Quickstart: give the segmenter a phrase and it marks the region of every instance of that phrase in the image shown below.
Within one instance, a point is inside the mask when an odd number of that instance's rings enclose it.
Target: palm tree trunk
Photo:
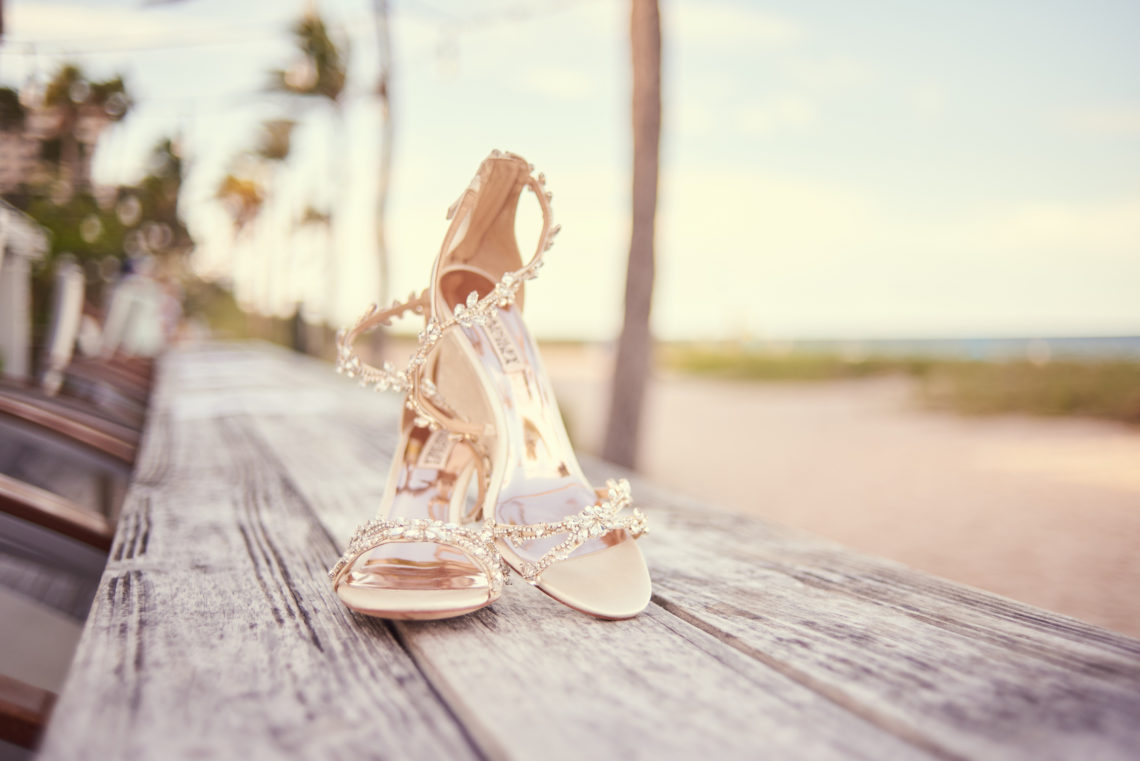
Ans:
[[[644,399],[651,365],[652,343],[650,320],[654,274],[654,239],[658,184],[661,117],[661,36],[658,0],[632,0],[631,25],[631,51],[633,75],[633,140],[632,223],[626,287],[624,323],[620,336],[613,378],[610,413],[603,451],[604,458],[628,468],[636,467]]]
[[[78,189],[80,160],[79,149],[79,142],[77,134],[79,118],[78,108],[69,103],[62,106],[63,111],[60,130],[60,178],[67,189],[67,199],[72,198]]]
[[[376,19],[379,60],[379,71],[377,87],[381,120],[376,217],[378,280],[378,304],[385,305],[389,304],[390,286],[390,275],[388,251],[386,237],[386,213],[391,175],[393,132],[390,95],[392,61],[389,22],[389,8],[387,0],[374,0],[374,14]],[[377,330],[372,334],[371,345],[374,356],[382,357],[386,335],[385,330]]]
[[[330,330],[322,333],[325,337],[339,328],[339,319],[335,314],[336,308],[340,295],[340,258],[336,246],[334,227],[338,211],[345,207],[336,203],[338,195],[343,197],[349,186],[338,188],[338,180],[347,168],[341,146],[346,137],[346,121],[341,102],[331,101],[331,107],[327,170],[326,178],[329,183],[328,192],[328,220],[325,226],[325,259],[326,265],[324,275],[325,296],[324,323]],[[327,355],[330,348],[324,340],[318,350],[323,355]]]
[[[388,198],[392,159],[393,128],[392,124],[390,94],[392,62],[391,49],[391,37],[389,29],[389,10],[387,0],[374,0],[377,30],[380,65],[378,84],[378,94],[381,110],[380,154],[378,172],[377,217],[376,221],[379,286],[379,303],[387,305],[389,293],[389,265],[386,238],[386,209]]]

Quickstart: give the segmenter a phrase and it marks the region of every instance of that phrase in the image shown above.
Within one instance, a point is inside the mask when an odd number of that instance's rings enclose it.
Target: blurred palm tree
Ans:
[[[240,235],[257,217],[265,201],[265,192],[262,183],[250,173],[243,171],[236,167],[223,177],[214,195],[221,201],[231,217],[235,236]]]
[[[260,318],[255,314],[258,305],[251,297],[251,285],[256,286],[248,276],[250,270],[256,267],[256,256],[252,249],[256,221],[260,216],[266,200],[266,189],[258,166],[252,161],[249,153],[243,151],[232,161],[230,170],[220,181],[214,196],[220,200],[230,216],[232,225],[231,254],[232,289],[239,306],[246,315],[247,326],[255,335],[259,334]]]
[[[254,151],[255,156],[265,170],[268,197],[261,213],[272,218],[274,212],[265,208],[277,206],[282,200],[279,193],[278,174],[290,157],[292,150],[292,136],[296,123],[292,119],[276,118],[263,121],[260,139]],[[263,305],[272,307],[283,289],[291,297],[292,285],[290,274],[295,263],[289,260],[288,253],[291,249],[286,238],[291,231],[278,225],[269,224],[270,240],[261,242],[267,246],[259,253],[259,263],[264,271],[258,275]]]
[[[288,69],[271,71],[272,89],[306,99],[322,101],[330,106],[333,127],[330,131],[330,147],[328,167],[330,195],[344,187],[338,182],[343,170],[334,159],[343,143],[345,92],[347,80],[347,52],[332,39],[326,23],[311,5],[292,29],[295,44],[300,54]],[[331,307],[338,295],[337,271],[332,236],[331,211],[325,226],[326,256],[326,299],[325,318],[327,323],[332,324]]]
[[[378,177],[376,225],[379,284],[378,292],[380,305],[388,303],[389,268],[385,221],[392,162],[393,132],[391,112],[392,47],[389,25],[389,6],[387,0],[374,0],[374,14],[377,26],[377,41],[379,56],[379,75],[377,85],[377,94],[381,108],[380,153]],[[376,331],[374,341],[382,341],[383,331]]]
[[[660,14],[657,0],[632,0],[631,21],[631,52],[633,75],[632,118],[634,154],[632,189],[632,229],[627,274],[624,321],[619,340],[612,387],[610,412],[603,450],[604,458],[629,468],[636,467],[644,399],[652,358],[652,337],[649,324],[654,276],[654,238],[658,185],[661,120],[661,37]]]
[[[263,122],[261,138],[255,153],[264,160],[278,164],[284,163],[290,157],[292,146],[292,134],[297,122],[289,119],[270,119]]]
[[[170,262],[173,258],[180,258],[190,251],[192,244],[190,234],[179,212],[179,201],[185,170],[179,140],[164,137],[154,145],[148,160],[148,173],[134,190],[120,190],[120,195],[132,195],[138,198],[140,203],[140,219],[144,220],[142,227],[149,231],[148,251]]]
[[[322,100],[330,105],[336,127],[332,130],[330,159],[343,143],[338,132],[343,131],[347,78],[347,49],[334,41],[325,22],[311,5],[292,30],[297,48],[301,54],[289,69],[272,71],[273,90],[307,98]],[[373,0],[373,14],[376,22],[379,74],[375,93],[380,104],[379,163],[377,177],[376,233],[379,301],[384,304],[387,299],[389,265],[385,223],[385,218],[392,161],[393,135],[390,98],[392,61],[389,22],[389,5],[387,0]],[[329,169],[333,188],[337,187],[342,168],[330,161]],[[318,223],[326,228],[326,238],[331,242],[332,219],[328,212],[319,212],[325,218]],[[335,283],[330,283],[330,297],[335,298]],[[326,271],[331,274],[335,270],[330,266]],[[381,332],[375,336],[380,341]]]
[[[339,46],[333,41],[322,18],[310,7],[292,29],[294,40],[302,56],[287,70],[274,70],[273,75],[275,89],[300,96],[324,98],[339,110],[347,79],[346,56]]]
[[[59,143],[60,179],[68,199],[74,194],[78,186],[86,182],[88,178],[80,177],[82,147],[87,145],[81,132],[98,132],[98,130],[83,130],[85,121],[100,122],[115,122],[121,120],[129,111],[131,104],[121,75],[105,81],[91,81],[76,64],[68,63],[62,65],[46,86],[43,96],[43,104],[59,113],[55,135]]]

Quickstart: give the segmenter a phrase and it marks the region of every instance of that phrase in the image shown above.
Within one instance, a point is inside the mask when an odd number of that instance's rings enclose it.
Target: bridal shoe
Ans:
[[[486,463],[482,497],[485,525],[505,563],[542,591],[572,608],[601,618],[620,619],[634,616],[648,605],[652,588],[644,559],[635,541],[646,529],[645,515],[632,507],[628,483],[610,480],[603,489],[592,488],[576,460],[535,342],[523,321],[524,283],[535,278],[559,228],[554,226],[545,182],[521,156],[495,151],[481,165],[473,181],[447,214],[451,222],[433,269],[428,308],[431,314],[407,369],[367,367],[349,348],[339,356],[339,366],[350,375],[360,375],[377,387],[408,391],[406,403],[414,424],[435,432],[446,431]],[[516,212],[523,190],[533,191],[542,213],[542,227],[533,257],[524,265],[514,233]]]
[[[477,521],[482,511],[482,461],[477,451],[462,439],[440,429],[418,424],[407,409],[401,421],[400,436],[378,517],[357,528],[346,551],[329,573],[336,592],[345,605],[360,613],[390,619],[437,619],[462,615],[488,605],[500,596],[506,573],[495,545],[492,528]],[[412,300],[383,311],[370,310],[354,329],[337,336],[340,347],[352,342],[359,333],[389,322],[391,318],[408,309],[423,313],[423,300]],[[352,372],[367,382],[377,382],[365,367]],[[472,507],[467,504],[471,484],[480,492]]]

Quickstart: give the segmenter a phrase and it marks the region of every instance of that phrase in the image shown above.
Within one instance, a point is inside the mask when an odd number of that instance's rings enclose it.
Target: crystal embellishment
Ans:
[[[359,381],[361,386],[404,394],[406,407],[414,414],[415,424],[435,430],[444,429],[457,439],[465,439],[486,459],[476,435],[463,429],[464,421],[446,417],[450,410],[425,372],[430,354],[449,328],[485,326],[496,310],[510,308],[524,282],[537,278],[545,252],[550,249],[562,227],[551,224],[550,195],[544,174],[535,175],[531,164],[525,186],[535,194],[543,211],[544,225],[534,257],[520,269],[504,273],[497,284],[483,296],[474,290],[443,320],[432,314],[419,334],[417,348],[402,371],[388,360],[376,368],[363,362],[354,347],[357,337],[409,312],[422,316],[431,312],[428,291],[410,294],[404,302],[395,301],[385,310],[374,304],[350,327],[337,332],[337,372]],[[599,490],[600,501],[558,522],[531,524],[496,524],[489,519],[478,529],[423,519],[375,519],[360,526],[351,538],[348,548],[329,574],[335,584],[362,554],[386,542],[431,541],[459,549],[478,563],[487,575],[493,596],[498,596],[505,581],[508,567],[495,545],[496,540],[524,541],[565,534],[565,539],[534,562],[525,561],[519,571],[529,583],[537,584],[543,571],[567,557],[588,540],[623,529],[635,539],[647,532],[646,516],[637,508],[623,515],[621,511],[633,504],[628,482],[623,479],[608,481],[606,490]],[[477,174],[468,190],[478,194],[482,176]],[[515,154],[493,151],[490,158],[519,158]],[[447,212],[451,220],[463,201],[463,196]]]
[[[374,519],[359,526],[351,538],[345,552],[329,572],[329,578],[335,584],[360,556],[381,544],[393,542],[416,542],[427,541],[452,547],[459,550],[478,564],[488,579],[491,595],[495,597],[499,595],[506,580],[506,565],[494,544],[493,528],[487,522],[477,529],[436,520],[396,518],[392,519]]]
[[[355,341],[360,335],[381,325],[388,326],[392,320],[406,313],[424,314],[430,309],[427,290],[417,296],[413,291],[405,302],[394,301],[390,308],[381,310],[377,304],[370,306],[351,328],[341,329],[337,334],[337,372],[358,380],[361,386],[380,391],[392,391],[407,395],[406,406],[432,430],[447,428],[449,422],[440,413],[449,409],[423,375],[429,356],[446,331],[456,326],[469,327],[485,325],[495,310],[508,308],[515,300],[518,290],[525,282],[536,278],[543,263],[543,254],[552,247],[561,227],[549,224],[549,199],[544,195],[543,184],[545,177],[527,177],[527,187],[542,199],[545,223],[534,258],[520,269],[504,273],[495,287],[482,297],[475,291],[470,292],[464,302],[456,305],[451,316],[442,321],[433,315],[418,336],[418,344],[405,369],[399,370],[389,361],[378,368],[364,363],[354,348]],[[499,152],[492,154],[492,158],[511,157],[515,154]]]
[[[630,484],[625,479],[615,480],[607,480],[605,492],[599,491],[600,501],[583,509],[578,513],[556,522],[529,524],[496,524],[493,529],[496,538],[525,541],[565,534],[566,538],[535,561],[524,561],[520,570],[525,580],[532,584],[538,584],[543,571],[555,563],[566,559],[579,547],[587,541],[617,530],[626,530],[635,540],[647,532],[647,518],[641,510],[635,508],[629,513],[621,515],[622,510],[633,505]]]

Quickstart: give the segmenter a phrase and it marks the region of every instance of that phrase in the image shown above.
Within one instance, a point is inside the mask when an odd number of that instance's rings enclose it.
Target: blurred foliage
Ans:
[[[1114,361],[1054,361],[1037,365],[1028,361],[1000,362],[970,362],[936,363],[926,377],[922,388],[924,399],[933,406],[971,414],[994,414],[1012,412],[1048,416],[1073,415],[1104,418],[1140,425],[1140,362]]]
[[[95,81],[88,79],[77,65],[72,63],[63,63],[45,87],[43,98],[46,105],[76,110],[86,105],[100,109],[105,117],[113,121],[121,120],[129,110],[131,102],[127,94],[123,78],[119,76],[103,81]]]
[[[231,218],[235,234],[240,233],[258,217],[269,196],[268,181],[271,177],[271,168],[280,166],[286,162],[292,152],[292,134],[296,124],[292,119],[276,118],[263,121],[259,142],[253,150],[240,150],[231,161],[229,170],[219,183],[214,196],[220,200]]]
[[[53,279],[58,262],[65,257],[81,264],[87,272],[88,295],[96,305],[101,304],[106,278],[113,278],[130,257],[154,256],[160,272],[178,276],[185,271],[185,257],[193,243],[177,208],[185,169],[175,140],[162,139],[153,148],[147,162],[145,175],[136,185],[117,187],[92,187],[86,175],[89,146],[80,140],[80,132],[124,119],[131,109],[131,100],[122,76],[100,81],[89,79],[78,65],[67,63],[59,67],[42,91],[42,108],[49,109],[48,130],[29,133],[29,137],[38,141],[39,166],[29,167],[21,186],[4,198],[45,228],[49,241],[48,254],[32,269],[33,343],[38,345],[48,318]],[[0,90],[0,118],[9,130],[27,127],[27,110],[14,90]]]
[[[872,357],[848,359],[837,354],[800,352],[780,353],[751,351],[737,347],[705,348],[673,346],[665,349],[664,358],[667,366],[690,373],[726,378],[766,381],[807,381],[858,378],[899,372],[915,375],[923,375],[929,370],[932,362],[929,358],[906,358]]]
[[[331,226],[332,217],[330,213],[317,208],[312,205],[307,205],[298,221],[297,226],[301,226],[310,225],[327,227]]]
[[[26,111],[20,100],[18,91],[8,87],[0,87],[0,130],[10,130],[22,128],[25,120]]]
[[[257,147],[256,152],[259,157],[272,162],[283,162],[290,156],[292,145],[292,134],[297,122],[290,119],[270,119],[263,122],[261,139]]]
[[[261,183],[252,173],[247,173],[240,168],[236,168],[222,178],[215,195],[223,203],[232,219],[235,232],[240,232],[257,217],[265,200],[265,190]]]
[[[109,209],[102,208],[91,193],[84,192],[76,194],[62,204],[57,204],[48,197],[41,195],[32,196],[23,210],[49,232],[50,250],[44,266],[53,269],[54,259],[65,253],[76,257],[79,261],[98,260],[106,256],[121,258],[127,228],[120,220],[113,207]]]
[[[244,338],[249,336],[247,318],[238,306],[230,290],[219,283],[194,278],[187,281],[184,286],[183,308],[186,316],[203,318],[209,327],[211,335],[222,338]]]
[[[104,123],[119,121],[125,117],[131,106],[123,78],[119,76],[103,81],[90,80],[75,63],[63,63],[44,88],[43,105],[59,113],[55,134],[41,144],[43,158],[56,165],[57,197],[74,194],[79,188],[79,169],[86,146],[80,139],[80,124],[86,118],[92,118]]]
[[[316,13],[307,13],[294,26],[292,30],[296,45],[302,55],[288,70],[275,70],[271,72],[271,88],[296,95],[320,97],[335,103],[339,101],[344,91],[347,79],[347,58],[344,45],[339,45],[333,41],[324,20]]]
[[[879,356],[846,358],[838,354],[796,352],[780,353],[753,351],[731,346],[716,348],[676,345],[664,348],[663,357],[665,367],[691,374],[748,381],[777,382],[840,380],[889,375],[907,375],[918,380],[920,398],[930,407],[980,415],[1015,413],[1043,416],[1086,416],[1140,424],[1140,362],[1121,360],[1054,360],[1037,364],[1027,360],[985,361],[914,357]]]
[[[190,235],[178,211],[178,197],[181,189],[183,166],[175,145],[170,139],[163,139],[153,149],[148,165],[149,172],[137,185],[99,190],[98,194],[83,190],[63,199],[54,195],[50,186],[30,189],[21,197],[14,197],[11,201],[48,231],[50,240],[49,255],[38,269],[51,273],[57,257],[67,254],[81,263],[100,262],[107,257],[123,260],[129,256],[151,254],[160,259],[185,253],[191,245]]]
[[[30,173],[26,184],[5,199],[37,221],[49,233],[49,254],[37,269],[37,280],[50,279],[57,259],[66,254],[82,264],[100,264],[109,257],[120,261],[132,255],[151,254],[161,257],[184,253],[191,245],[190,236],[178,213],[178,200],[184,168],[175,143],[165,138],[154,147],[147,165],[148,174],[134,187],[92,189],[75,183],[76,167],[66,165],[79,160],[79,117],[88,112],[105,123],[121,120],[130,110],[131,100],[122,76],[100,81],[89,79],[77,64],[67,63],[61,65],[43,89],[43,106],[59,110],[60,116],[53,132],[42,136],[39,153],[46,171]],[[7,119],[10,111],[20,109],[19,123],[23,123],[24,108],[14,90],[0,91],[0,114]]]

